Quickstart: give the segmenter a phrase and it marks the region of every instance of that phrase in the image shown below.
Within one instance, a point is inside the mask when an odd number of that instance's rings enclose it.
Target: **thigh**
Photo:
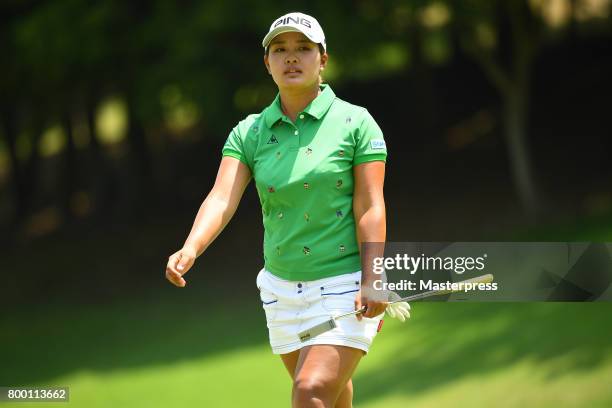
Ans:
[[[281,358],[291,378],[294,379],[295,372],[300,354],[300,350],[296,350],[289,353],[279,355]]]
[[[351,347],[332,345],[315,345],[301,348],[295,371],[294,381],[299,382],[303,381],[310,382],[315,382],[323,385],[327,388],[333,389],[338,396],[351,378],[361,358],[365,353],[361,350]]]

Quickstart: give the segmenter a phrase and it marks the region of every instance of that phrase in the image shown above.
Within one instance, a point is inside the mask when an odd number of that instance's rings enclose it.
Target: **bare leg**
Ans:
[[[339,396],[334,407],[335,408],[352,408],[353,388],[352,379],[349,379]],[[281,355],[281,358],[292,380],[294,380],[294,377],[300,353],[300,350],[296,350],[296,351],[289,353]]]
[[[352,385],[348,384],[354,371],[363,354],[361,350],[348,347],[331,345],[317,345],[301,348],[294,375],[292,402],[293,408],[304,408],[317,407],[334,408],[339,401],[342,408],[351,406],[352,392]],[[346,391],[348,394],[344,399],[340,399],[341,394]]]
[[[353,388],[352,379],[349,380],[336,401],[334,408],[352,408],[353,392]]]

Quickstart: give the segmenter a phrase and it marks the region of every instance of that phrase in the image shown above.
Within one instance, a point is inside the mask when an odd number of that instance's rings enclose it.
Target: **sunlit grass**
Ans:
[[[105,307],[101,305],[79,309],[61,308],[41,314],[27,323],[16,314],[2,322],[1,350],[13,350],[8,362],[19,385],[70,386],[72,407],[136,406],[159,407],[173,406],[287,407],[290,396],[290,381],[278,357],[272,355],[266,341],[262,311],[247,304],[224,311],[204,304],[200,306],[178,303],[141,304],[134,301]],[[512,304],[414,303],[412,320],[403,325],[388,318],[369,355],[364,358],[354,378],[356,406],[375,407],[499,406],[504,407],[540,406],[604,406],[612,401],[612,393],[607,386],[612,374],[612,346],[607,339],[612,335],[612,307],[608,304]],[[49,403],[6,404],[7,407],[42,407]],[[4,370],[1,382],[10,383],[11,374]]]
[[[207,357],[178,360],[172,363],[128,369],[121,369],[105,372],[84,369],[40,384],[42,386],[52,384],[70,387],[70,406],[105,408],[111,406],[128,407],[211,406],[244,407],[251,406],[284,406],[290,397],[290,381],[279,361],[275,361],[265,346],[248,347],[227,353],[221,353]],[[40,407],[48,404],[34,403],[32,407]],[[17,404],[19,408],[30,404]]]
[[[570,355],[544,365],[532,360],[526,359],[510,364],[489,375],[472,375],[459,378],[448,384],[436,388],[429,392],[412,395],[397,393],[363,405],[364,408],[427,407],[556,407],[608,407],[612,402],[612,394],[609,389],[609,380],[612,376],[612,355],[596,369],[566,374],[563,366],[565,362],[570,361],[575,357]],[[407,367],[406,380],[410,379],[410,371]]]
[[[362,363],[355,382],[358,405],[368,408],[421,407],[523,407],[610,406],[612,395],[608,385],[612,374],[612,345],[607,341],[612,331],[610,327],[612,306],[608,304],[545,303],[533,304],[478,304],[413,304],[414,319],[405,326],[390,320],[377,340],[376,348]]]
[[[142,292],[136,297],[105,304],[74,304],[58,298],[55,303],[4,310],[0,315],[0,385],[69,386],[71,393],[70,407],[162,407],[170,406],[255,407],[287,407],[292,386],[279,358],[271,353],[266,337],[265,319],[257,301],[256,289],[233,295],[232,302],[226,302],[232,286],[226,282],[222,288],[200,283],[188,291],[179,292],[170,287]],[[412,306],[412,318],[404,324],[387,318],[370,352],[362,361],[354,377],[356,407],[519,407],[612,406],[612,393],[608,386],[612,368],[612,303],[463,303],[415,302]],[[541,231],[548,238],[584,237],[590,240],[612,238],[608,222],[593,219],[579,228]],[[159,244],[160,226],[148,226],[152,229],[123,237],[150,249]],[[120,279],[113,269],[113,262],[98,260],[99,267],[108,272],[108,279]],[[45,403],[3,404],[8,407],[41,407],[58,405]],[[116,248],[99,237],[94,244],[112,252]],[[79,249],[85,254],[91,254],[93,249],[83,243]],[[91,276],[93,284],[104,285],[109,283]],[[61,254],[59,242],[57,248],[49,246],[48,252]],[[39,250],[37,256],[47,260],[51,255]],[[108,238],[122,249],[115,234]],[[18,279],[35,279],[22,273]]]

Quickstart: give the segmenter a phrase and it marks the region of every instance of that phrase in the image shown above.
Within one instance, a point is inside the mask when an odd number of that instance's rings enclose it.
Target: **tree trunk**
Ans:
[[[434,134],[436,130],[434,91],[431,68],[427,66],[427,62],[424,55],[423,46],[424,41],[423,28],[414,20],[409,29],[408,45],[410,52],[410,73],[411,81],[409,81],[406,90],[406,95],[410,96],[413,125],[416,127],[416,135],[424,139],[431,139],[428,135]]]
[[[521,86],[517,86],[514,90],[504,96],[504,130],[509,156],[510,168],[512,173],[514,185],[522,205],[529,215],[533,216],[537,215],[540,206],[536,191],[536,184],[534,179],[530,152],[527,143],[527,124],[528,98],[526,90]]]
[[[3,132],[6,138],[10,161],[11,186],[13,191],[13,199],[15,206],[14,216],[12,217],[11,228],[13,233],[25,218],[26,212],[26,194],[25,190],[27,186],[26,180],[24,180],[24,173],[19,162],[16,145],[18,132],[16,127],[15,118],[15,113],[13,109],[5,109],[2,113]]]
[[[90,185],[94,215],[98,218],[103,218],[111,212],[116,196],[118,182],[109,164],[99,140],[96,129],[95,114],[96,105],[98,101],[97,97],[97,93],[93,92],[87,97],[86,104],[86,116],[88,129],[90,137],[89,149],[87,153],[90,159],[88,165],[91,171],[89,173],[91,178]]]
[[[129,180],[134,184],[128,187],[132,194],[128,202],[130,206],[134,206],[130,210],[142,211],[142,205],[147,201],[146,198],[151,195],[153,189],[152,186],[152,162],[150,150],[147,142],[145,129],[141,120],[136,111],[135,102],[133,97],[129,95],[127,99],[129,123],[128,132],[128,136],[130,147],[130,163],[133,167],[129,168],[131,172],[135,172]]]
[[[28,215],[34,205],[35,195],[38,182],[40,163],[39,144],[42,133],[42,124],[40,118],[34,115],[30,121],[32,125],[28,130],[31,134],[30,140],[31,144],[31,150],[29,156],[21,164],[17,151],[17,141],[19,134],[17,114],[16,109],[6,109],[2,112],[5,131],[8,143],[11,165],[12,179],[15,203],[15,214],[13,226],[17,229]]]
[[[507,70],[491,50],[481,48],[473,35],[465,37],[461,44],[468,54],[480,65],[488,79],[498,91],[503,105],[504,134],[507,146],[512,178],[516,193],[525,212],[531,217],[535,217],[541,210],[541,202],[537,192],[530,152],[528,146],[528,121],[530,80],[532,64],[539,40],[536,28],[526,29],[531,23],[531,18],[528,6],[524,3],[514,2],[498,3],[498,24],[504,28],[503,22],[507,22],[509,32],[500,29],[500,38],[504,33],[510,34],[509,39],[512,48],[511,65]]]
[[[68,223],[73,219],[72,203],[72,199],[77,187],[78,170],[76,154],[76,150],[74,142],[72,121],[69,112],[65,112],[62,118],[62,124],[66,133],[66,148],[64,154],[63,172],[61,194],[61,206],[64,218]]]

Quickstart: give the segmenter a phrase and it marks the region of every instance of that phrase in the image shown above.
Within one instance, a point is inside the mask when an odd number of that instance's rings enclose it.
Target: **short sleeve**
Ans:
[[[382,131],[374,119],[368,111],[364,110],[363,119],[357,131],[357,136],[356,145],[353,162],[354,165],[372,161],[386,161],[387,155],[386,143],[385,142]]]
[[[225,156],[233,157],[239,160],[249,167],[252,172],[251,166],[248,161],[243,140],[240,134],[238,127],[235,127],[230,133],[222,149],[222,155]]]

